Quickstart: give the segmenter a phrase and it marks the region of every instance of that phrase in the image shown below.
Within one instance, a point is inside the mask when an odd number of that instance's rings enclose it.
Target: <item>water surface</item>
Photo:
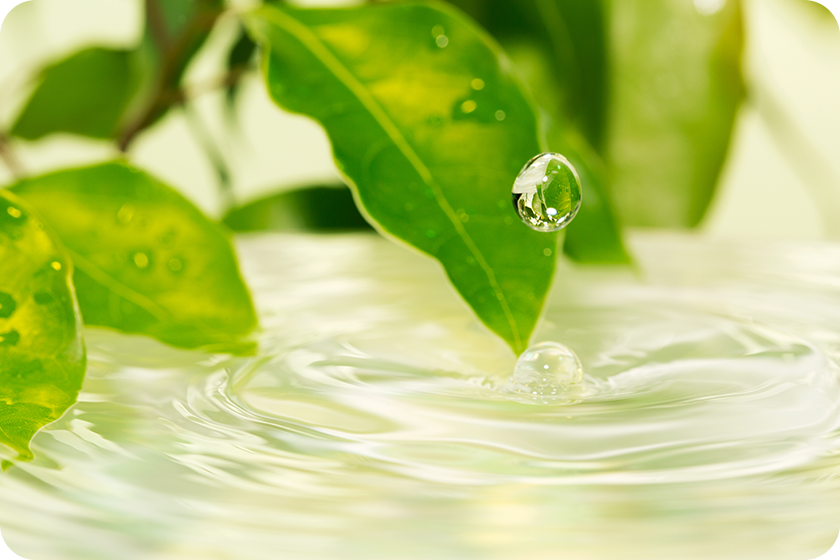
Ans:
[[[840,407],[840,248],[827,245],[736,245],[687,237],[641,237],[634,241],[639,271],[561,266],[546,317],[534,340],[558,341],[575,350],[584,367],[584,386],[566,403],[528,402],[503,391],[517,357],[473,318],[432,261],[373,236],[262,236],[239,240],[245,275],[253,290],[263,326],[258,356],[241,358],[175,350],[151,340],[91,328],[88,332],[90,370],[78,405],[34,439],[35,461],[18,465],[0,478],[0,526],[10,547],[31,560],[98,559],[470,559],[483,560],[668,558],[812,559],[834,544],[840,525]]]

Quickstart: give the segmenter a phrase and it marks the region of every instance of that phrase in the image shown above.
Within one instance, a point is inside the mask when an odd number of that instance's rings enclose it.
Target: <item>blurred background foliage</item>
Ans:
[[[825,8],[806,0],[451,0],[498,40],[544,112],[550,149],[582,158],[587,183],[597,190],[585,198],[599,207],[570,226],[566,252],[579,261],[616,262],[624,258],[619,250],[598,254],[598,238],[612,225],[599,212],[614,210],[623,225],[647,227],[699,227],[714,234],[764,237],[833,238],[840,236],[840,163],[832,156],[840,139],[840,111],[835,102],[840,84],[840,38],[836,22]],[[131,161],[169,182],[207,213],[239,231],[279,230],[369,229],[356,210],[335,169],[324,133],[311,120],[281,112],[270,102],[258,76],[255,47],[240,25],[235,11],[255,6],[255,1],[189,0],[34,0],[18,6],[6,19],[0,43],[0,183],[73,165],[101,162],[127,151]],[[342,217],[336,223],[318,218],[320,212]],[[311,0],[300,5],[339,5]]]

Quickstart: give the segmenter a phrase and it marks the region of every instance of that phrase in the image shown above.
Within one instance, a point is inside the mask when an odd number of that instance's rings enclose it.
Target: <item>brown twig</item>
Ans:
[[[179,36],[173,39],[166,31],[160,10],[159,0],[147,0],[147,15],[152,36],[162,55],[162,63],[155,84],[151,101],[137,118],[127,126],[120,136],[118,144],[121,151],[125,151],[138,134],[157,120],[168,108],[183,101],[183,94],[179,82],[192,46],[203,35],[208,33],[223,10],[214,6],[206,9],[193,18]]]

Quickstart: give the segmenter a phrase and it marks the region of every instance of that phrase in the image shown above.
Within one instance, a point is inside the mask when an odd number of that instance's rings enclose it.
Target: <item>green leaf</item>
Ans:
[[[512,183],[522,166],[540,150],[535,113],[495,43],[466,19],[445,4],[396,3],[345,9],[305,10],[264,6],[247,18],[252,31],[264,46],[267,85],[272,98],[286,109],[311,116],[323,124],[332,142],[337,164],[355,188],[358,201],[380,230],[440,260],[453,285],[483,322],[518,352],[524,350],[541,312],[554,270],[559,236],[532,231],[519,220],[511,204]]]
[[[179,194],[156,179],[124,163],[114,162],[86,168],[62,171],[20,182],[11,190],[31,204],[57,233],[72,257],[76,270],[74,279],[85,324],[110,327],[126,332],[150,335],[172,345],[187,348],[201,347],[240,351],[248,348],[234,343],[255,328],[256,319],[249,293],[241,278],[233,250],[226,234]]]
[[[35,140],[52,133],[64,132],[102,139],[110,139],[116,135],[127,107],[139,84],[134,55],[131,51],[89,47],[43,69],[39,84],[10,131],[15,136],[30,140]]]
[[[736,113],[744,94],[740,63],[743,44],[743,30],[740,5],[736,0],[727,0],[718,12],[706,15],[700,12],[699,3],[680,0],[622,0],[612,2],[612,63],[614,74],[607,158],[615,178],[613,189],[616,205],[623,222],[638,226],[694,226],[701,220],[711,200],[728,148]]]
[[[269,231],[299,231],[304,230],[327,231],[370,230],[370,226],[356,207],[352,193],[344,184],[302,188],[281,193],[260,199],[232,210],[224,217],[223,222],[235,232]]]
[[[71,280],[72,270],[71,264],[40,219],[24,202],[6,191],[0,191],[0,442],[15,450],[23,460],[33,458],[28,444],[39,429],[57,419],[76,401],[85,374],[85,354],[80,316]]]

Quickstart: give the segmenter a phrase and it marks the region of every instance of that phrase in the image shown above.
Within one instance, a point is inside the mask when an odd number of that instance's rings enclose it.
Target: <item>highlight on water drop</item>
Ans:
[[[521,219],[526,225],[539,232],[554,232],[564,228],[574,219],[581,205],[581,185],[579,177],[572,164],[562,154],[552,153],[543,153],[532,158],[523,168],[515,180],[512,191],[513,205]]]

